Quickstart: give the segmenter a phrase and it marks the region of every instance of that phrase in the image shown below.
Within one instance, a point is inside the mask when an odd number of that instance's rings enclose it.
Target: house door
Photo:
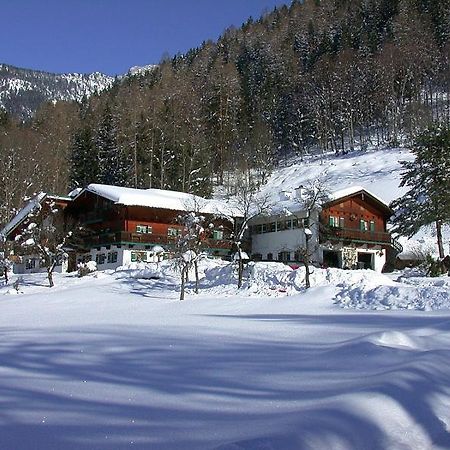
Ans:
[[[340,262],[339,253],[338,251],[324,250],[323,253],[323,263],[324,267],[340,268],[341,266]]]
[[[358,252],[358,264],[357,262],[358,269],[370,269],[374,270],[373,258],[373,254],[371,253],[362,252]]]

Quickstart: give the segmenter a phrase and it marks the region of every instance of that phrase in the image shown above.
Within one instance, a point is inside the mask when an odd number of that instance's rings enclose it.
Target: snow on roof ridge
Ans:
[[[332,201],[351,195],[355,194],[361,191],[365,192],[383,204],[387,206],[389,205],[385,202],[385,201],[375,194],[364,187],[357,185],[356,185],[341,189],[333,192],[329,195],[330,201]]]
[[[212,214],[216,214],[224,216],[231,216],[236,215],[230,207],[222,202],[212,199],[206,199],[196,195],[183,192],[152,188],[143,189],[115,186],[94,183],[87,186],[82,192],[85,190],[101,196],[110,200],[117,204],[129,206],[139,206],[155,208],[168,209],[179,211],[185,211],[196,208],[201,213]]]
[[[25,220],[28,215],[37,208],[47,196],[46,192],[40,192],[27,203],[0,231],[0,236],[5,237],[5,238],[24,220]]]

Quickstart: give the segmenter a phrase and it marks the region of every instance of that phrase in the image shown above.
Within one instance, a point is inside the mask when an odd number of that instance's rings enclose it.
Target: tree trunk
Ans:
[[[238,288],[239,290],[242,286],[243,278],[243,262],[241,249],[239,249],[238,252]]]
[[[183,267],[181,271],[181,280],[180,297],[180,301],[184,300],[185,296],[185,292],[186,274],[186,267]]]
[[[49,286],[51,289],[54,285],[53,278],[53,268],[48,268],[47,270],[48,276]]]
[[[305,272],[305,287],[306,289],[310,288],[310,278],[309,263],[306,258],[305,262],[304,260]]]
[[[194,261],[195,279],[195,293],[198,294],[199,290],[199,280],[198,265],[198,261],[196,260]]]
[[[442,234],[442,222],[439,220],[437,220],[436,223],[436,228],[437,242],[439,251],[439,255],[440,259],[443,259],[445,255],[444,252],[444,248]]]

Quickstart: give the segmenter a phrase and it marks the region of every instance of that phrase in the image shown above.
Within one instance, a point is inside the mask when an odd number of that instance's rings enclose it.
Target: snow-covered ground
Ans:
[[[48,289],[44,274],[26,276],[19,287],[20,295],[11,285],[0,288],[0,450],[193,449],[244,450],[353,449],[450,449],[450,278],[426,279],[413,273],[382,275],[367,271],[314,270],[311,290],[302,289],[304,272],[276,264],[255,264],[249,268],[243,291],[234,289],[235,275],[228,265],[207,260],[202,265],[200,295],[189,293],[185,302],[178,301],[177,275],[166,265],[147,267],[137,265],[115,272],[100,273],[79,279],[71,275],[55,275],[56,288]]]

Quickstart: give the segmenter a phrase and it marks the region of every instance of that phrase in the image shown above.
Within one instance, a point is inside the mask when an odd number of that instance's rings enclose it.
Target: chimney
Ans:
[[[303,185],[299,185],[295,190],[295,197],[298,199],[302,199],[305,191]]]
[[[291,200],[292,198],[292,192],[287,190],[282,190],[279,195],[279,197],[280,201]]]

